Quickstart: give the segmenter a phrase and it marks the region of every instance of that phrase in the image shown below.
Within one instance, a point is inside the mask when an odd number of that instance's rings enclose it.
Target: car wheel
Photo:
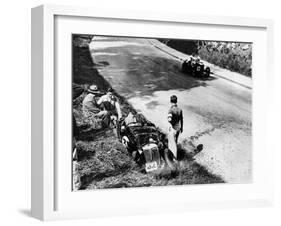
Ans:
[[[137,163],[140,165],[144,165],[146,162],[145,158],[144,153],[141,153],[139,156],[138,160],[137,158]]]
[[[205,77],[209,77],[210,75],[210,68],[208,67],[206,67],[205,72]]]

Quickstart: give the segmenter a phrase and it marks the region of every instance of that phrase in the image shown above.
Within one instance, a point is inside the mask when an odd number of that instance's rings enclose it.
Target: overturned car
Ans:
[[[146,172],[155,171],[161,167],[161,161],[160,151],[162,144],[160,141],[158,132],[154,124],[146,120],[143,115],[139,114],[134,114],[130,113],[127,117],[119,121],[117,125],[117,134],[119,139],[126,148],[132,155],[134,159],[140,166],[144,166]]]
[[[210,67],[204,65],[202,61],[201,61],[199,57],[198,57],[195,59],[194,57],[190,57],[189,59],[183,61],[181,70],[182,70],[183,73],[191,74],[193,76],[201,78],[207,78],[209,77],[211,72]]]

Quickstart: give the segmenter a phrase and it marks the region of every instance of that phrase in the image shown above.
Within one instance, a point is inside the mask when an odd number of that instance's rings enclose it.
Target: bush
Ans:
[[[231,48],[227,47],[225,43],[221,43],[220,48],[215,47],[209,44],[202,45],[198,47],[198,52],[197,54],[203,59],[218,66],[237,72],[250,77],[252,76],[252,72],[251,68],[252,60],[251,48],[244,50],[242,49],[241,45],[237,45],[237,47],[233,48]]]

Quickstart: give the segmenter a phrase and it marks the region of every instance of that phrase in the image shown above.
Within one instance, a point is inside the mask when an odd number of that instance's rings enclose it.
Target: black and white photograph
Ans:
[[[72,167],[72,191],[117,188],[210,184],[246,184],[252,182],[252,43],[208,40],[105,36],[92,34],[72,34]]]

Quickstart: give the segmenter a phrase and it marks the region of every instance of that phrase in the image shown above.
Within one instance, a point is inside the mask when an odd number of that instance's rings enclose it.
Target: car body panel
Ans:
[[[120,141],[124,144],[124,140],[129,142],[125,144],[125,146],[130,154],[137,151],[137,155],[136,162],[140,165],[144,165],[146,172],[154,171],[160,167],[161,159],[158,145],[160,141],[159,138],[158,132],[154,124],[149,122],[145,124],[137,123],[129,123],[127,126],[124,120],[122,120],[117,127],[117,133]]]
[[[181,71],[186,74],[189,74],[196,77],[201,78],[205,78],[209,77],[211,72],[209,67],[205,67],[205,66],[202,61],[197,61],[197,63],[194,59],[184,60],[181,66]]]

